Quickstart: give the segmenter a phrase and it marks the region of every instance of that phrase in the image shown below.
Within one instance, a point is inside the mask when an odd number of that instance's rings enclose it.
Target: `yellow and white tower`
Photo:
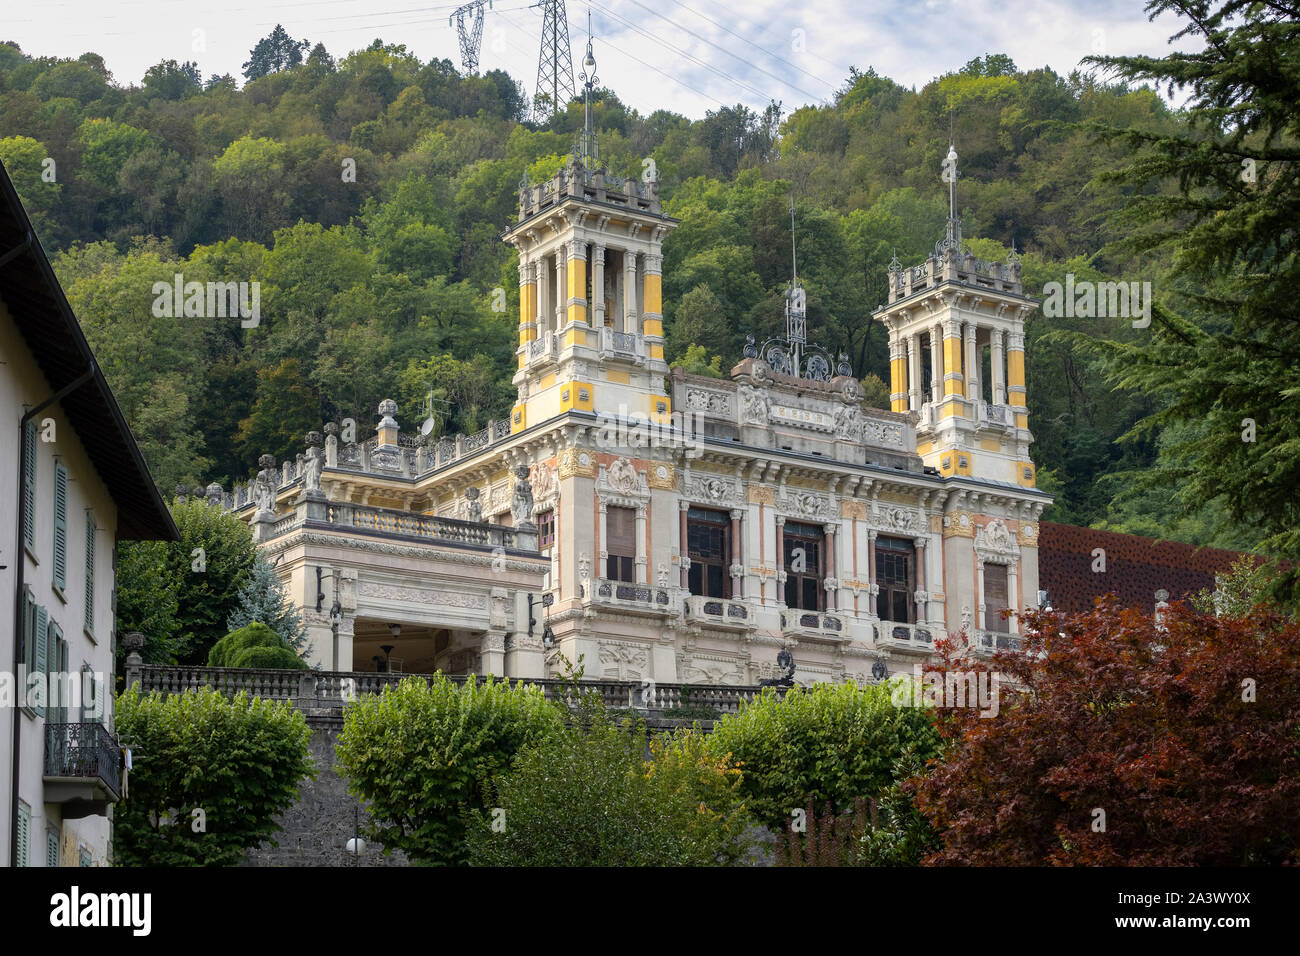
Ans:
[[[1038,302],[1022,293],[1021,265],[1013,250],[1005,264],[977,259],[962,242],[960,223],[951,207],[946,236],[935,245],[934,254],[919,265],[904,268],[895,257],[889,268],[889,302],[872,313],[889,331],[892,411],[917,413],[917,449],[925,464],[947,476],[966,476],[1035,487],[1035,470],[1028,451],[1033,438],[1028,426],[1025,375],[1024,322]],[[951,183],[955,179],[956,153],[950,149],[943,178]]]
[[[651,163],[642,178],[613,179],[599,163],[591,120],[590,93],[596,79],[590,41],[585,62],[587,119],[580,146],[554,178],[539,184],[521,183],[519,220],[503,237],[519,250],[520,302],[518,370],[513,380],[520,394],[511,414],[513,433],[569,410],[600,411],[667,423],[672,404],[663,382],[668,370],[664,357],[662,302],[662,242],[679,221],[660,212],[657,177]]]

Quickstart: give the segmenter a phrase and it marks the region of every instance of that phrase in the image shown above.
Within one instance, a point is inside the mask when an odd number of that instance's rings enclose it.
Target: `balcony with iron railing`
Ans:
[[[122,795],[122,749],[113,734],[97,721],[76,723],[49,723],[45,725],[44,798],[47,803],[61,804],[61,817],[69,819],[106,814],[108,805],[119,802]]]

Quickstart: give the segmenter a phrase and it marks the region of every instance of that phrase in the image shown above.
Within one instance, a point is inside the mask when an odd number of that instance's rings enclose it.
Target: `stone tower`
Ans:
[[[514,433],[568,411],[602,412],[667,423],[672,401],[666,390],[662,306],[662,242],[679,221],[660,212],[657,178],[612,180],[589,150],[577,150],[554,178],[540,184],[521,183],[519,220],[503,237],[519,250],[520,300],[518,370],[513,379],[519,397],[512,411],[511,428]]]
[[[1022,293],[1020,262],[1013,252],[1005,264],[977,259],[962,241],[960,221],[950,217],[946,236],[935,245],[934,254],[919,265],[904,268],[895,257],[889,269],[889,301],[873,314],[889,331],[892,411],[917,413],[918,452],[926,465],[945,475],[982,478],[1034,488],[1036,474],[1028,451],[1033,439],[1029,429],[1025,379],[1024,322],[1038,302]]]

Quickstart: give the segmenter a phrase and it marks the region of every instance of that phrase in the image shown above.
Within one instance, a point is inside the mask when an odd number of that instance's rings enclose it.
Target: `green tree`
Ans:
[[[748,823],[739,792],[740,768],[706,748],[698,739],[686,733],[655,743],[649,763],[644,759],[648,744],[643,724],[612,720],[595,694],[584,695],[578,713],[564,731],[547,736],[520,754],[510,773],[496,779],[490,814],[485,808],[472,813],[468,836],[471,860],[477,866],[655,866],[716,865],[737,860],[746,851],[742,837]]]
[[[239,423],[237,442],[245,461],[254,462],[263,454],[273,454],[278,460],[294,455],[301,446],[303,435],[321,424],[320,400],[302,374],[299,360],[287,357],[274,367],[264,368],[258,372],[257,397],[248,416]]]
[[[887,683],[863,688],[849,682],[841,685],[817,684],[808,688],[794,687],[781,698],[769,690],[743,707],[739,714],[723,716],[708,739],[714,754],[732,756],[743,769],[742,791],[755,816],[771,829],[780,830],[789,824],[789,811],[810,801],[817,807],[830,800],[836,813],[852,809],[856,798],[874,799],[891,781],[895,761],[909,745],[926,760],[936,752],[938,736],[925,709],[894,706]]]
[[[461,864],[467,860],[463,811],[484,807],[485,788],[491,778],[506,769],[519,750],[561,730],[560,711],[545,701],[540,691],[487,678],[482,684],[472,678],[458,687],[439,673],[430,683],[414,676],[378,695],[361,696],[344,710],[344,726],[336,747],[340,771],[348,780],[349,791],[369,803],[374,824],[365,835],[389,848],[401,849],[412,859],[435,865]]]
[[[133,687],[117,699],[116,724],[119,737],[133,752],[129,799],[116,806],[113,848],[119,863],[129,866],[230,866],[239,863],[245,853],[271,839],[280,828],[274,819],[296,802],[301,779],[315,776],[309,749],[310,732],[303,715],[287,703],[249,699],[243,691],[230,699],[209,688],[164,697],[156,692],[144,697]]]
[[[228,630],[235,631],[259,622],[270,630],[282,641],[296,651],[302,651],[305,640],[305,628],[297,609],[286,593],[283,585],[263,553],[258,550],[247,580],[238,596],[238,605],[227,620]]]
[[[229,145],[212,163],[231,235],[265,241],[277,227],[284,225],[290,198],[284,186],[285,146],[271,138],[244,136]]]
[[[1300,52],[1300,10],[1290,3],[1259,4],[1242,0],[1213,0],[1191,5],[1173,0],[1151,0],[1146,7],[1153,18],[1169,11],[1187,22],[1176,38],[1200,39],[1203,48],[1163,56],[1092,57],[1088,60],[1129,80],[1190,89],[1186,127],[1174,130],[1093,120],[1086,126],[1103,140],[1129,146],[1136,158],[1111,178],[1142,190],[1115,213],[1116,225],[1131,231],[1121,247],[1127,251],[1172,253],[1176,267],[1158,295],[1149,338],[1138,342],[1096,341],[1091,346],[1110,362],[1111,384],[1155,397],[1159,407],[1128,434],[1139,439],[1178,422],[1196,423],[1144,480],[1164,489],[1177,488],[1187,512],[1221,498],[1234,518],[1262,528],[1261,548],[1288,557],[1300,556],[1300,457],[1300,326],[1293,307],[1300,285],[1300,266],[1293,211],[1300,206],[1300,185],[1293,173],[1299,154],[1300,100],[1290,63]],[[1283,575],[1281,587],[1293,601],[1300,596],[1300,570]],[[1152,188],[1168,182],[1177,190]]]
[[[294,40],[281,25],[277,24],[271,33],[260,40],[250,52],[250,60],[242,64],[243,73],[246,79],[251,81],[299,65],[303,58],[302,54],[310,45],[308,40]]]
[[[118,580],[117,633],[139,631],[147,637],[143,657],[150,663],[204,663],[212,646],[228,632],[227,622],[239,606],[240,594],[253,568],[256,550],[248,526],[238,518],[202,501],[174,502],[169,509],[181,535],[177,542],[122,542]],[[175,595],[174,607],[168,600],[160,605],[155,591]]]

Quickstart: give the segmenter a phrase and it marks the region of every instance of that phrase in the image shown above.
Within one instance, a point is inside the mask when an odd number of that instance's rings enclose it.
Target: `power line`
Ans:
[[[692,8],[676,0],[670,0],[677,6],[701,18],[732,36],[799,72],[828,86],[833,90],[838,88],[838,84],[827,80],[800,67],[788,60],[775,54],[744,36],[730,29],[723,24]]]
[[[630,0],[637,6],[675,26],[704,43],[741,62],[746,63],[754,69],[814,101],[819,101],[823,98],[799,88],[789,81],[769,71],[755,63],[735,54],[691,29],[666,17],[637,0]]]
[[[565,0],[540,0],[535,6],[542,7],[543,15],[534,106],[534,116],[537,121],[543,121],[546,104],[549,98],[549,116],[557,115],[576,96]]]
[[[628,20],[597,3],[590,4],[605,14],[670,51],[675,53],[763,99],[771,99],[766,92],[702,60],[690,53],[672,45]]]

